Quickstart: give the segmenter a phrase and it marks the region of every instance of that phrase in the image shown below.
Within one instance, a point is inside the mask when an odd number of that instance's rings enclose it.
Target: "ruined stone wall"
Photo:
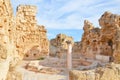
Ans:
[[[50,55],[57,55],[58,53],[58,56],[62,56],[62,54],[65,54],[68,48],[68,46],[66,42],[66,41],[70,41],[72,44],[73,46],[74,42],[74,41],[72,37],[70,36],[68,36],[64,34],[58,34],[54,40],[53,38],[50,42]]]
[[[91,23],[87,20],[85,20],[84,23],[84,28],[83,26],[84,32],[82,36],[82,39],[80,43],[81,43],[81,44],[80,48],[81,47],[80,51],[83,55],[88,56],[88,55],[92,57],[93,57],[95,56],[93,55],[98,53],[99,54],[98,46],[100,45],[100,29],[99,28],[95,28],[92,23]]]
[[[25,59],[36,59],[40,57],[41,56],[43,56],[48,55],[49,51],[48,46],[49,46],[49,42],[47,38],[46,33],[47,32],[45,28],[44,27],[44,26],[37,25],[36,14],[37,9],[36,6],[25,5],[22,5],[18,6],[17,10],[16,21],[17,25],[16,23],[16,35],[17,33],[16,40],[16,46],[19,48],[17,48],[19,52],[21,50],[24,55],[25,53]]]
[[[21,74],[15,70],[17,65],[18,65],[18,64],[22,59],[22,55],[21,55],[17,53],[16,52],[16,48],[13,42],[14,31],[15,33],[14,28],[16,26],[12,25],[14,24],[13,21],[14,23],[13,19],[14,20],[12,7],[10,1],[11,0],[0,0],[0,80],[15,80],[16,78],[20,78],[18,79],[21,80],[22,77],[21,76]],[[16,76],[18,75],[15,76],[16,73],[20,74],[20,75]],[[8,75],[12,75],[9,77],[8,79]],[[14,75],[14,79],[13,78]]]
[[[120,26],[120,16],[115,14],[113,14],[109,12],[105,12],[101,17],[99,20],[99,25],[100,23],[101,28],[95,28],[92,23],[88,22],[90,21],[85,20],[83,30],[84,28],[84,31],[81,42],[81,48],[80,53],[86,56],[88,55],[93,56],[94,59],[96,54],[97,54],[109,56],[114,57],[115,60],[120,58],[116,58],[119,56],[120,49],[119,44]]]
[[[82,71],[78,70],[71,70],[69,73],[70,76],[69,77],[70,79],[68,80],[120,80],[120,70],[119,72],[120,68],[119,69],[120,65],[120,64],[116,64],[112,63],[113,64],[110,64],[103,68],[99,68],[92,70],[86,70]]]
[[[81,49],[81,43],[79,42],[74,42],[73,49],[72,47],[73,53],[79,53]]]
[[[49,42],[47,38],[46,33],[47,32],[44,26],[37,25],[36,14],[37,8],[34,6],[26,5],[22,5],[17,8],[17,13],[16,17],[13,16],[13,12],[12,7],[10,1],[11,0],[0,0],[0,80],[22,80],[22,76],[18,71],[17,73],[16,68],[22,60],[23,58],[30,59],[37,59],[41,56],[47,56],[49,52]],[[25,58],[24,55],[27,54],[27,55]]]
[[[54,46],[59,47],[66,49],[68,48],[66,41],[71,41],[72,44],[74,44],[73,38],[64,34],[58,34],[55,39],[51,40],[51,44]]]
[[[119,58],[120,54],[120,45],[119,47],[120,43],[120,36],[119,38],[120,32],[120,15],[109,13],[111,12],[105,12],[101,17],[99,20],[99,23],[102,28],[101,29],[101,33],[102,31],[101,36],[101,41],[102,39],[104,43],[102,44],[104,45],[105,42],[110,49],[111,49],[111,53],[109,53],[107,54],[114,57],[114,61],[118,63],[120,62],[120,56]],[[107,47],[106,49],[108,49]]]

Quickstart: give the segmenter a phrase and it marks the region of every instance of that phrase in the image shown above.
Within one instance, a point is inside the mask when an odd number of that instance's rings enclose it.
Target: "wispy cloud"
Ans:
[[[36,4],[42,2],[44,0],[11,0],[13,4]]]
[[[91,22],[95,24],[95,26],[99,26],[98,24],[98,20],[102,14],[106,11],[110,11],[114,13],[120,14],[120,4],[119,6],[120,0],[12,0],[12,3],[15,11],[16,6],[20,4],[29,4],[36,5],[38,8],[38,13],[37,15],[38,23],[46,26],[46,28],[51,29],[82,29],[84,20],[87,19],[91,21]]]

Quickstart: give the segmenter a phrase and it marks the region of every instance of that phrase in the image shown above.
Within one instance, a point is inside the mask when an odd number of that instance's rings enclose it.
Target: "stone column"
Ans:
[[[67,57],[67,68],[68,70],[72,69],[72,45],[70,41],[67,41],[68,46]]]
[[[69,72],[72,68],[72,45],[70,41],[68,41],[66,42],[68,46],[67,55],[66,64],[67,72],[68,76],[67,74],[67,80],[69,80]]]

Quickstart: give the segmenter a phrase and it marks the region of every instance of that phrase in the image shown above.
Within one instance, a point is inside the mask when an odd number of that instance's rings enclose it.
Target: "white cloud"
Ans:
[[[12,4],[36,4],[43,1],[44,0],[10,0],[14,3]]]
[[[95,26],[99,26],[98,24],[98,20],[103,13],[108,10],[109,11],[113,12],[114,13],[120,14],[120,4],[119,6],[120,0],[106,0],[108,1],[102,0],[12,0],[12,2],[14,6],[14,10],[15,10],[15,6],[17,6],[19,4],[33,4],[37,6],[38,8],[38,12],[37,17],[39,25],[40,24],[42,24],[46,26],[46,28],[59,29],[82,29],[84,20],[87,19],[91,21]]]

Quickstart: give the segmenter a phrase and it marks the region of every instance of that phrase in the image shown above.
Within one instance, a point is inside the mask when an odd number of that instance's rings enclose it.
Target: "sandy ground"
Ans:
[[[65,75],[60,75],[56,74],[52,75],[54,74],[51,75],[49,74],[37,73],[28,71],[21,69],[21,71],[23,75],[23,80],[67,80]]]
[[[43,60],[34,60],[30,61],[26,60],[28,61],[25,60],[20,63],[23,63],[19,66],[18,66],[17,70],[22,73],[23,77],[23,80],[68,80],[68,72],[66,68],[66,59],[62,59],[55,57],[47,57]],[[81,69],[79,70],[90,69],[95,68],[98,64],[99,62],[99,65],[103,65],[103,61],[102,63],[99,61],[95,61],[90,59],[90,60],[89,62],[87,58],[87,61],[83,59],[78,57],[79,56],[74,56],[72,62],[72,69],[79,69],[77,70]],[[30,65],[30,63],[34,63],[32,64]],[[26,67],[24,66],[27,65]],[[104,64],[106,64],[105,62]],[[29,67],[28,65],[29,63]],[[32,65],[32,68],[31,66]]]
[[[19,66],[18,66],[17,70],[22,73],[23,77],[22,75],[23,79],[24,80],[67,80],[67,78],[68,78],[66,73],[67,73],[65,68],[61,66],[62,67],[57,67],[61,64],[57,65],[56,66],[56,62],[59,60],[57,59],[48,59],[50,60],[46,60],[40,61],[40,65],[42,65],[44,69],[44,66],[46,69],[46,67],[51,69],[55,69],[55,72],[57,72],[62,71],[60,73],[51,73],[53,74],[49,73],[50,74],[47,73],[35,72],[27,70],[22,66],[25,66],[26,63],[30,61],[22,61],[22,64]]]
[[[22,73],[23,77],[23,80],[68,80],[68,73],[66,67],[66,60],[64,59],[54,58],[56,57],[52,58],[54,57],[50,57],[46,58],[43,60],[26,61],[24,60],[20,66],[18,66],[17,70]],[[98,64],[98,62],[100,66],[100,64],[102,65],[107,63],[103,63],[102,61],[102,63],[99,61],[94,61],[93,59],[92,63],[93,62],[92,64],[83,60],[81,62],[81,59],[74,58],[72,61],[73,68],[71,69],[78,69],[82,70],[81,68],[85,69],[89,69],[90,67],[90,69],[95,68]],[[27,65],[29,63],[31,62],[39,64],[37,66],[37,70],[35,66],[33,67],[34,66],[30,67],[32,66],[27,67],[29,66],[25,67],[25,65]],[[38,71],[38,67],[39,65],[40,69]],[[82,62],[82,66],[81,64]],[[35,65],[34,63],[33,65]]]

